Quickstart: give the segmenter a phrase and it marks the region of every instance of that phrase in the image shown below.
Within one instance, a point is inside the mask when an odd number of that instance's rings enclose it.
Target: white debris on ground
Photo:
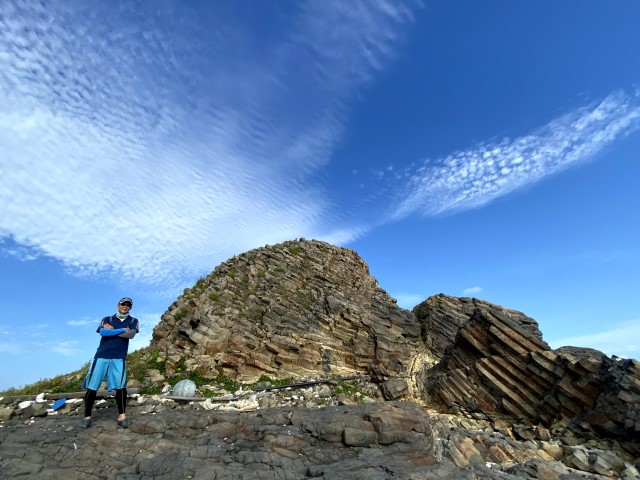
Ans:
[[[259,408],[259,404],[255,395],[251,395],[250,397],[231,402],[220,406],[219,410],[241,410],[239,411],[253,410]]]

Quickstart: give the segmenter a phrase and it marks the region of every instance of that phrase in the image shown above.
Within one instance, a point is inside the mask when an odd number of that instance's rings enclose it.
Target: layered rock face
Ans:
[[[640,365],[637,361],[612,359],[595,350],[572,347],[566,347],[553,351],[544,341],[535,321],[521,313],[474,299],[460,299],[438,294],[417,306],[414,312],[423,325],[424,338],[440,360],[436,366],[423,372],[429,398],[458,411],[492,414],[507,414],[519,420],[549,426],[558,423],[597,434],[626,439],[640,439]]]
[[[277,378],[368,373],[374,367],[383,374],[402,379],[410,377],[412,371],[430,359],[420,337],[420,327],[411,313],[398,307],[395,302],[369,273],[367,264],[352,250],[336,247],[323,242],[300,240],[254,250],[233,258],[217,267],[214,272],[189,289],[169,308],[154,331],[154,346],[158,348],[169,372],[182,362],[188,370],[197,370],[204,376],[215,377],[219,372],[240,382],[256,381],[263,373]],[[411,381],[394,386],[392,395],[397,397],[405,393]]]
[[[255,382],[263,373],[276,378],[314,378],[341,375],[367,374],[379,384],[386,400],[402,398],[445,407],[452,411],[481,418],[508,417],[513,422],[550,427],[560,424],[593,436],[603,435],[624,440],[640,439],[640,371],[638,361],[613,359],[593,350],[569,347],[553,351],[544,341],[536,321],[522,313],[475,299],[435,295],[410,312],[399,307],[370,274],[367,265],[354,251],[322,242],[301,240],[253,250],[225,262],[177,299],[163,316],[154,333],[153,348],[159,351],[159,361],[165,361],[167,372],[183,369],[211,378],[221,374],[241,382]]]
[[[544,342],[536,321],[520,312],[506,308],[473,298],[457,298],[440,294],[431,297],[414,308],[413,312],[421,325],[422,335],[428,349],[440,360],[444,355],[446,348],[453,345],[459,332],[462,327],[468,328],[468,323],[476,310],[497,319],[504,325],[502,330],[509,332],[515,330],[522,330],[524,335],[532,339],[534,343],[528,341],[522,347],[526,349],[549,349],[548,345]]]

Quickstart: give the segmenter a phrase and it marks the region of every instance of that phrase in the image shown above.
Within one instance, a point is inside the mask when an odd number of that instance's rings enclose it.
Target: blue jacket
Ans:
[[[129,315],[123,320],[120,320],[115,314],[102,319],[96,332],[101,333],[101,340],[94,358],[115,359],[126,359],[128,351],[129,339],[118,336],[126,327],[139,333],[139,323],[137,319]],[[100,330],[106,325],[112,326],[115,330],[105,330],[103,335]]]

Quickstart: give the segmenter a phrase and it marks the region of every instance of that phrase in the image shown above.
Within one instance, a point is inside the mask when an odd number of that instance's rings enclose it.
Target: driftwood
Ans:
[[[177,401],[205,401],[208,399],[212,402],[236,401],[241,399],[241,397],[230,397],[226,396],[220,397],[186,397],[166,395],[162,395],[161,397]]]

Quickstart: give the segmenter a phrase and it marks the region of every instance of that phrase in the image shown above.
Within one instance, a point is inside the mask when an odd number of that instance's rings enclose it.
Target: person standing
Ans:
[[[126,402],[127,396],[126,385],[127,381],[126,368],[126,359],[128,351],[129,342],[139,331],[139,321],[129,314],[133,304],[131,298],[125,296],[117,303],[117,313],[102,319],[97,330],[101,337],[100,343],[83,383],[82,387],[87,389],[84,399],[85,405],[85,415],[79,426],[83,428],[89,428],[91,424],[91,413],[96,397],[97,391],[106,375],[107,381],[107,391],[115,390],[115,396],[118,409],[117,426],[121,428],[129,428],[130,422],[126,416]]]

